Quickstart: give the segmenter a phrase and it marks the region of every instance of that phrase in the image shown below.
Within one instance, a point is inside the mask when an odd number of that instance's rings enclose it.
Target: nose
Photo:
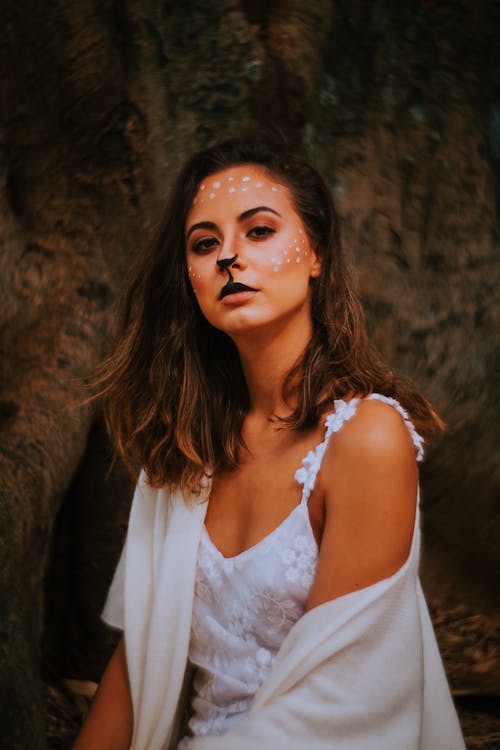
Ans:
[[[215,262],[220,271],[230,271],[233,267],[240,269],[247,267],[241,252],[241,242],[239,237],[232,234],[221,243]]]
[[[221,259],[217,259],[216,262],[217,265],[225,270],[228,270],[236,261],[238,257],[237,253],[233,256],[228,258]]]

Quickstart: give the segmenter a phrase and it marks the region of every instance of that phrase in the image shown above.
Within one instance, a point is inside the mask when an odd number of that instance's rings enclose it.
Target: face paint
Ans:
[[[228,281],[221,290],[219,296],[219,300],[222,300],[223,298],[236,293],[248,291],[253,292],[258,291],[254,288],[239,282],[235,282],[231,276]]]
[[[305,318],[309,317],[310,278],[319,272],[314,251],[308,252],[310,245],[302,220],[293,203],[289,190],[263,169],[249,165],[242,165],[210,175],[203,180],[193,200],[193,206],[186,219],[186,255],[189,277],[201,310],[211,324],[230,334],[238,331],[249,330],[287,315],[296,322],[299,309],[303,310]]]
[[[207,196],[208,200],[212,201],[217,200],[219,196],[223,197],[229,195],[234,195],[240,192],[244,193],[262,189],[267,187],[274,193],[279,193],[279,187],[272,183],[264,182],[262,177],[255,182],[250,175],[245,174],[239,179],[240,185],[234,185],[235,181],[234,175],[230,175],[223,179],[216,179],[210,183],[210,191]],[[205,203],[206,197],[202,194],[207,188],[207,183],[205,182],[200,185],[198,192],[194,198],[192,204],[193,206],[198,203]],[[229,183],[226,187],[223,182]]]
[[[238,257],[238,255],[236,254],[230,258],[224,259],[217,259],[216,262],[217,265],[227,271],[230,277],[231,277],[230,267],[234,264]]]
[[[228,280],[221,290],[219,297],[220,300],[227,296],[238,292],[251,291],[255,291],[257,290],[244,284],[240,283],[234,281],[230,268],[237,261],[237,254],[232,257],[225,259],[219,259],[215,261],[217,265],[227,271],[229,278]]]

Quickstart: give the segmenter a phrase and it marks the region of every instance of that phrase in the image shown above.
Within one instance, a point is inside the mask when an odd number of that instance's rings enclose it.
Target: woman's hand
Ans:
[[[317,570],[307,605],[308,610],[327,601],[375,583],[395,573],[408,558],[415,520],[417,485],[418,479],[414,447],[407,429],[398,412],[390,406],[373,400],[360,402],[356,414],[331,438],[318,476],[317,491],[323,494],[325,506],[325,523],[321,543]]]

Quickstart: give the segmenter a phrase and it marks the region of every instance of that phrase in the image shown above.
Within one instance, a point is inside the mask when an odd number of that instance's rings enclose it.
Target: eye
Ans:
[[[258,240],[264,239],[269,236],[275,233],[275,229],[271,227],[263,225],[258,226],[254,227],[248,232],[248,236],[252,237]]]
[[[195,241],[192,245],[191,249],[194,253],[199,255],[206,254],[210,252],[212,248],[218,244],[217,238],[213,237],[206,237]]]

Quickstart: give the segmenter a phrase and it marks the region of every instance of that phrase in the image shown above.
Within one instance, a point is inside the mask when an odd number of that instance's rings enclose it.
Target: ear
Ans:
[[[311,249],[310,254],[310,278],[316,278],[320,276],[322,268],[322,263],[321,258],[316,247],[315,249]]]

